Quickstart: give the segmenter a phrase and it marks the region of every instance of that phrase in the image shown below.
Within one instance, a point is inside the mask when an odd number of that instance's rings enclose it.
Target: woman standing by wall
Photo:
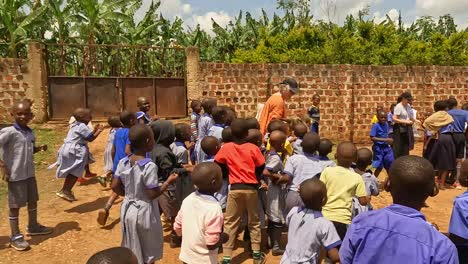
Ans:
[[[393,117],[394,126],[393,135],[394,142],[393,143],[393,150],[395,159],[402,156],[409,155],[410,147],[410,136],[409,134],[415,121],[414,117],[411,113],[412,111],[410,106],[409,101],[412,101],[412,96],[410,92],[405,92],[401,94],[401,101],[395,107]]]

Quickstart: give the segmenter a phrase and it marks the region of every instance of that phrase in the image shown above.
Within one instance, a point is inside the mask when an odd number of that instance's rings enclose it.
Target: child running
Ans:
[[[137,123],[140,124],[148,124],[152,121],[151,118],[148,113],[150,109],[150,104],[146,97],[138,97],[137,100],[137,105],[139,109],[139,110],[136,114]]]
[[[222,173],[221,169],[216,163],[210,162],[203,162],[196,166],[192,174],[192,180],[198,189],[186,198],[182,203],[181,210],[179,211],[174,224],[174,229],[178,236],[183,236],[179,258],[183,263],[190,264],[218,264],[218,249],[226,239],[223,233],[223,229],[224,217],[220,205],[214,195],[220,188],[222,184]]]
[[[271,243],[273,257],[274,256],[282,255],[285,251],[280,248],[281,235],[284,228],[286,212],[286,206],[285,202],[287,190],[286,191],[287,178],[280,175],[284,169],[282,159],[278,153],[284,152],[284,144],[288,136],[281,131],[277,130],[270,133],[270,150],[266,153],[265,160],[265,168],[263,172],[263,176],[269,179],[268,184],[266,214],[268,218],[268,233]]]
[[[333,146],[334,145],[332,141],[328,139],[324,138],[320,140],[319,149],[318,148],[319,157],[318,155],[319,163],[322,168],[322,170],[326,168],[327,167],[335,167],[336,163],[327,156],[332,152]]]
[[[92,142],[101,134],[102,129],[99,123],[94,126],[94,131],[91,131],[87,125],[92,118],[91,112],[89,109],[79,108],[74,111],[73,117],[77,120],[71,125],[63,144],[59,150],[58,159],[56,163],[58,165],[56,173],[57,178],[65,178],[65,179],[62,189],[55,194],[65,200],[71,202],[76,200],[72,190],[78,179],[82,177],[86,166],[89,162],[89,153],[88,142]]]
[[[338,162],[338,166],[325,168],[320,176],[320,180],[324,183],[327,188],[327,193],[328,201],[324,206],[322,211],[324,216],[333,223],[341,239],[343,239],[346,233],[348,226],[351,222],[352,213],[351,210],[353,197],[357,196],[358,200],[361,205],[367,205],[367,194],[363,180],[361,176],[350,170],[351,164],[356,161],[357,155],[357,150],[354,144],[350,142],[343,142],[338,145],[335,156]]]
[[[362,264],[371,263],[387,264],[394,263],[445,263],[454,264],[459,263],[456,248],[450,240],[431,225],[420,211],[429,196],[434,196],[437,191],[434,181],[434,170],[429,161],[417,156],[405,156],[395,160],[390,170],[388,180],[385,185],[385,190],[391,193],[393,200],[393,204],[383,209],[370,211],[359,215],[354,219],[344,239],[339,252],[341,263],[345,264],[358,263]]]
[[[19,251],[25,250],[29,248],[29,244],[21,233],[19,227],[19,211],[21,207],[27,206],[28,210],[28,225],[26,234],[30,236],[39,235],[44,235],[52,233],[53,229],[39,224],[37,220],[37,202],[39,198],[35,175],[34,160],[34,153],[47,150],[47,145],[35,146],[35,136],[33,130],[27,126],[32,119],[34,114],[31,111],[31,101],[25,99],[13,104],[11,114],[15,121],[14,125],[0,130],[0,149],[3,153],[3,160],[0,159],[0,170],[4,176],[4,180],[8,182],[8,194],[9,220],[11,231],[10,246]]]
[[[232,252],[234,248],[241,217],[247,212],[248,216],[248,224],[250,233],[254,263],[259,264],[263,262],[264,258],[260,251],[260,242],[261,235],[259,218],[258,213],[258,196],[257,191],[259,183],[257,177],[261,175],[265,164],[265,160],[258,147],[250,143],[246,143],[245,139],[248,133],[247,125],[244,119],[235,119],[231,125],[231,129],[234,142],[224,144],[214,159],[223,169],[224,177],[229,176],[229,182],[232,186],[229,192],[225,216],[224,230],[229,235],[229,239],[223,246],[223,264],[227,264],[231,263]]]
[[[112,152],[114,141],[115,134],[117,130],[118,129],[122,127],[122,124],[120,120],[120,117],[116,116],[110,116],[108,119],[108,124],[110,127],[107,144],[106,147],[104,154],[104,171],[106,172],[105,176],[100,176],[97,178],[100,184],[104,187],[106,187],[106,182],[108,181],[112,181],[113,167],[113,158]]]
[[[372,148],[373,154],[373,160],[372,165],[376,169],[374,173],[377,178],[381,172],[384,167],[388,175],[390,167],[394,160],[393,151],[391,145],[394,139],[389,137],[389,130],[390,128],[387,121],[387,114],[383,111],[379,111],[377,114],[378,121],[372,126],[370,134],[371,139],[374,143]]]
[[[289,212],[294,207],[299,206],[303,206],[303,204],[299,194],[299,186],[304,181],[319,176],[323,169],[320,164],[314,153],[317,151],[320,143],[320,137],[315,133],[307,133],[303,139],[302,145],[304,154],[299,154],[291,156],[286,163],[283,177],[288,177],[288,191],[286,201],[286,211]]]
[[[307,132],[307,126],[303,123],[298,123],[294,125],[293,129],[294,135],[296,138],[296,139],[293,143],[294,154],[303,154],[302,145],[303,138],[304,136]]]
[[[177,180],[177,174],[172,174],[167,177],[166,181],[161,184],[158,178],[158,170],[156,165],[147,157],[147,153],[151,151],[155,144],[151,129],[145,125],[139,124],[131,127],[128,135],[132,149],[132,154],[122,159],[119,163],[112,184],[112,188],[114,192],[124,197],[121,209],[122,235],[122,246],[131,249],[137,257],[139,263],[153,263],[163,257],[163,241],[162,228],[158,204],[156,198],[160,197],[168,188],[172,184]]]
[[[327,191],[325,186],[319,179],[308,179],[300,184],[300,196],[304,205],[300,207],[294,207],[289,213],[286,218],[286,223],[288,227],[288,243],[284,254],[280,263],[285,264],[308,263],[312,264],[321,263],[319,259],[321,247],[326,249],[328,257],[334,262],[339,262],[338,247],[342,242],[336,231],[332,223],[324,217],[321,212],[322,208],[327,202]]]
[[[357,151],[357,155],[356,168],[353,170],[362,177],[365,185],[366,191],[368,195],[368,204],[365,206],[360,205],[358,199],[355,197],[353,197],[353,203],[352,216],[353,218],[359,214],[373,209],[370,203],[371,199],[371,196],[379,196],[379,184],[378,180],[374,174],[369,170],[366,169],[371,165],[373,153],[367,148],[362,148]]]

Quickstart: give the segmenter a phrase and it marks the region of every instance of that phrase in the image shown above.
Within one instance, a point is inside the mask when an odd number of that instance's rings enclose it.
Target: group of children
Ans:
[[[191,103],[192,113],[189,124],[177,124],[164,120],[152,120],[149,116],[150,105],[145,98],[138,98],[139,113],[124,111],[117,117],[107,119],[111,129],[105,153],[105,175],[98,180],[104,185],[110,180],[113,192],[104,209],[99,212],[98,223],[105,225],[111,206],[119,195],[125,197],[121,206],[122,246],[132,251],[131,258],[139,263],[153,263],[163,258],[163,236],[160,213],[171,223],[170,247],[181,247],[179,259],[184,263],[218,263],[218,249],[222,247],[222,264],[230,264],[237,237],[243,231],[247,234],[254,263],[266,263],[262,248],[270,247],[273,255],[282,255],[281,263],[318,263],[324,255],[329,261],[347,263],[394,263],[395,259],[413,263],[439,261],[446,263],[458,263],[457,250],[450,240],[433,228],[419,211],[427,198],[437,193],[432,165],[425,159],[413,156],[406,156],[393,161],[388,116],[383,110],[377,113],[378,122],[373,125],[370,135],[374,143],[373,151],[366,148],[357,149],[352,142],[342,142],[336,147],[335,162],[327,157],[332,153],[333,143],[312,131],[301,121],[272,120],[268,125],[268,133],[262,136],[257,120],[237,118],[234,109],[218,105],[215,99],[209,98]],[[27,249],[27,243],[18,231],[18,208],[28,205],[29,216],[28,235],[49,234],[53,229],[37,224],[37,193],[32,156],[35,151],[47,150],[46,146],[36,147],[34,137],[27,124],[31,119],[30,101],[22,100],[14,105],[12,112],[16,122],[14,126],[0,130],[0,146],[5,151],[0,166],[7,168],[9,188],[10,222],[12,229],[11,245],[20,250]],[[77,180],[83,176],[91,160],[87,144],[99,136],[104,128],[97,124],[92,130],[87,126],[92,118],[90,110],[79,108],[73,114],[75,119],[58,154],[57,177],[65,179],[62,189],[56,193],[59,197],[71,202],[76,200],[72,190]],[[394,204],[381,210],[372,210],[371,197],[380,194],[377,178],[369,168],[371,164],[377,169],[376,174],[384,168],[390,173],[384,188],[392,194]],[[463,222],[466,206],[466,193],[456,203],[452,217],[451,229],[460,249],[466,249],[467,236]],[[284,249],[280,239],[284,231],[288,231],[288,241]],[[468,174],[463,166],[461,175]],[[18,147],[21,151],[7,152]],[[314,117],[319,118],[316,108]]]

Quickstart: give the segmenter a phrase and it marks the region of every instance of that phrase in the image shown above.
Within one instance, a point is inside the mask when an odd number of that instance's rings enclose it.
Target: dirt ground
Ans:
[[[100,227],[96,221],[97,213],[106,203],[110,190],[102,188],[96,181],[92,181],[85,185],[77,186],[74,190],[78,201],[71,203],[58,198],[54,193],[61,188],[62,181],[55,178],[54,171],[46,170],[45,166],[40,166],[36,173],[40,193],[39,210],[39,222],[45,225],[55,227],[54,233],[50,235],[27,238],[32,248],[24,252],[19,252],[9,247],[9,237],[10,233],[6,197],[1,197],[1,202],[0,223],[0,263],[85,263],[88,258],[96,252],[110,247],[119,246],[121,241],[121,230],[119,216],[120,202],[112,208],[107,227]],[[429,221],[437,224],[442,232],[447,232],[454,197],[461,194],[463,190],[453,190],[440,191],[438,196],[427,201],[429,208],[424,208],[423,212]],[[90,144],[90,148],[97,162],[92,165],[92,171],[102,174],[103,154],[107,139],[107,130],[96,141]],[[164,258],[158,263],[179,263],[178,258],[179,249],[170,249],[168,242],[168,234],[166,225],[164,252]],[[380,196],[372,198],[372,203],[375,208],[381,208],[391,204],[390,193],[382,192]],[[243,249],[243,243],[238,241],[239,248],[234,253],[233,263],[252,263],[248,256]],[[47,162],[53,161],[56,152],[60,146],[61,141],[49,147],[50,157]],[[23,232],[27,223],[27,215],[26,210],[22,208],[20,218],[20,225]],[[267,258],[267,263],[279,263],[280,257],[274,257],[269,254]],[[417,145],[414,154],[421,154],[421,145]],[[55,129],[66,129],[66,127],[59,127]],[[380,180],[384,179],[385,175],[381,175]]]

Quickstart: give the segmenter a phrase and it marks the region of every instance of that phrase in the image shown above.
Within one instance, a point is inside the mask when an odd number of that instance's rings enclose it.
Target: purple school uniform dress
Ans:
[[[136,114],[137,120],[140,121],[138,120],[143,120],[144,122],[144,124],[149,124],[151,121],[151,117],[146,113],[142,111],[138,111]]]
[[[468,263],[468,191],[465,192],[455,198],[454,204],[450,221],[449,229],[449,233],[455,235],[464,239],[465,241],[456,245],[458,251],[460,263]]]
[[[373,144],[373,160],[372,164],[374,168],[380,169],[384,168],[388,171],[394,160],[393,151],[391,147],[388,143],[382,141],[378,141]],[[383,124],[378,122],[373,125],[371,129],[370,137],[385,138],[389,138],[389,133],[390,127],[387,123]]]
[[[456,249],[452,242],[445,236],[429,224],[422,213],[412,208],[396,204],[394,204],[383,209],[366,212],[359,215],[355,218],[349,228],[341,246],[339,254],[341,263],[346,264],[350,263],[369,264],[417,263],[419,264],[442,263],[456,264],[459,263]]]

